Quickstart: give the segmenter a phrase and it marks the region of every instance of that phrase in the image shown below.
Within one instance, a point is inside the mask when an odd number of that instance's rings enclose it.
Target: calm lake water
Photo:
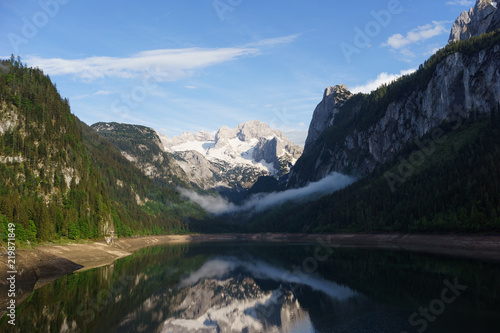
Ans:
[[[109,266],[66,276],[35,291],[18,309],[15,328],[7,324],[5,316],[0,322],[0,332],[212,332],[413,332],[500,332],[500,264],[400,251],[347,248],[324,248],[316,244],[225,243],[196,243],[153,247],[144,249]]]

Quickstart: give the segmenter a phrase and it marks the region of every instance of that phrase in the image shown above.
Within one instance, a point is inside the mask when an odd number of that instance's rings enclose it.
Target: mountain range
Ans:
[[[19,239],[23,241],[48,240],[65,237],[73,239],[205,231],[290,231],[298,232],[383,231],[413,232],[452,231],[470,232],[500,230],[500,31],[500,22],[496,2],[489,0],[479,0],[472,9],[461,14],[453,26],[448,45],[438,51],[414,73],[405,76],[368,94],[354,94],[343,84],[326,88],[322,100],[314,111],[304,150],[287,139],[282,132],[258,121],[245,122],[233,129],[222,127],[214,134],[204,132],[186,133],[170,139],[145,126],[111,123],[98,123],[89,127],[70,112],[69,101],[62,98],[48,76],[38,69],[29,68],[13,57],[0,63],[0,230],[3,236],[9,222],[16,223]],[[212,216],[181,194],[190,191],[206,200],[226,204],[216,193],[242,189],[259,197],[259,192],[292,191],[323,179],[335,171],[355,177],[358,181],[342,190],[309,202],[286,202],[254,215]],[[246,220],[247,224],[231,223]]]
[[[152,129],[142,126],[113,123],[97,123],[91,126],[97,133],[109,141],[119,149],[121,155],[138,167],[144,174],[160,183],[166,182],[174,183],[183,187],[193,187],[205,190],[214,189],[250,188],[260,176],[269,176],[280,177],[286,175],[302,153],[302,149],[287,138],[281,131],[270,128],[267,124],[257,121],[251,121],[239,125],[233,129],[223,127],[218,130],[215,135],[202,131],[195,133],[185,132],[179,136],[170,138],[164,135],[160,135]]]

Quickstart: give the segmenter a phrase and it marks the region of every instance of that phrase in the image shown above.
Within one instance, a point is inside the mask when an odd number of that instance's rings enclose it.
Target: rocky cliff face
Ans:
[[[316,108],[313,114],[313,118],[310,124],[308,135],[305,145],[305,149],[308,149],[317,139],[326,128],[332,125],[334,119],[339,110],[350,97],[352,97],[352,94],[344,84],[333,87],[329,87],[325,89],[323,99]]]
[[[446,121],[454,121],[460,118],[468,118],[472,116],[489,116],[491,111],[497,107],[500,100],[500,42],[475,54],[454,53],[444,58],[436,67],[425,89],[415,89],[392,101],[386,109],[383,117],[364,130],[354,126],[350,129],[342,129],[346,133],[334,142],[326,143],[320,140],[314,144],[306,147],[303,157],[292,170],[290,174],[290,186],[299,186],[311,181],[320,179],[333,171],[354,171],[362,175],[369,173],[379,164],[389,161],[407,142],[413,142]],[[322,117],[328,119],[328,115],[336,113],[332,110],[324,110]],[[313,138],[317,136],[316,129],[310,133]],[[356,112],[356,105],[352,109]],[[321,117],[315,114],[315,118]]]
[[[270,128],[267,124],[257,121],[250,121],[242,124],[233,129],[226,127],[220,128],[214,136],[206,132],[190,133],[184,133],[178,137],[171,138],[160,136],[165,150],[174,156],[179,166],[185,171],[190,181],[205,189],[224,187],[231,188],[240,186],[246,188],[251,187],[259,177],[268,175],[281,176],[287,173],[302,153],[302,149],[287,139],[281,131]]]
[[[468,11],[464,11],[457,19],[453,25],[449,39],[449,43],[471,38],[471,37],[494,31],[500,28],[500,11],[497,10],[497,2],[490,0],[477,0],[476,5]]]
[[[287,174],[295,162],[302,154],[302,149],[296,145],[288,141],[281,140],[275,136],[273,139],[260,138],[258,143],[254,148],[252,156],[255,161],[264,161],[273,166],[274,170],[278,170],[280,175]]]

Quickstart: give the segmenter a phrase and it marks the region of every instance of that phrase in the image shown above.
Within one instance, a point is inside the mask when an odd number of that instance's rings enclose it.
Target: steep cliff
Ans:
[[[314,111],[312,121],[311,121],[305,145],[305,149],[308,149],[318,138],[324,130],[333,124],[334,117],[338,113],[340,109],[349,98],[353,96],[346,86],[342,84],[334,87],[326,87],[323,98]]]
[[[474,36],[478,36],[482,34],[492,32],[500,28],[500,11],[497,10],[497,2],[490,0],[477,0],[476,5],[468,11],[464,11],[456,20],[452,28],[449,39],[449,43],[468,39]]]
[[[351,98],[338,110],[329,112],[336,115],[333,119],[332,125],[323,131],[314,144],[307,146],[302,156],[291,171],[289,186],[299,186],[322,178],[333,171],[347,172],[365,175],[371,172],[377,165],[390,161],[406,143],[415,141],[444,122],[451,122],[463,119],[487,116],[496,108],[500,100],[500,34],[496,32],[453,45],[449,45],[428,60],[416,73],[402,78],[388,86],[383,86],[369,95],[359,94]],[[310,134],[313,138],[318,135],[313,130]]]

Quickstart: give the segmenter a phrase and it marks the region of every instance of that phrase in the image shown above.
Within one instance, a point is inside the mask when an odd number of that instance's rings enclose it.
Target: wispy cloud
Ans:
[[[404,75],[411,74],[417,70],[414,69],[410,69],[408,70],[403,70],[398,74],[389,74],[385,72],[378,75],[377,78],[368,82],[364,85],[354,87],[351,91],[354,93],[369,93],[384,84],[388,84]]]
[[[144,51],[129,57],[91,57],[80,59],[42,58],[37,56],[29,56],[25,59],[29,65],[43,69],[48,75],[73,75],[78,78],[91,81],[96,79],[108,77],[113,78],[133,78],[150,75],[159,82],[174,81],[190,76],[194,70],[205,68],[217,64],[234,60],[239,58],[258,54],[259,50],[255,48],[245,47],[241,48],[223,48],[213,49],[197,48],[175,49],[164,49]]]
[[[188,198],[192,201],[198,204],[207,211],[212,214],[219,215],[227,213],[246,212],[261,212],[273,206],[279,205],[289,201],[296,201],[309,200],[330,194],[347,186],[354,182],[354,178],[335,172],[317,182],[311,183],[302,188],[295,189],[291,189],[281,192],[277,192],[253,195],[245,202],[241,205],[235,205],[220,197],[204,196],[192,191],[180,188],[178,189],[182,195]]]
[[[438,52],[441,48],[442,47],[436,46],[438,47],[433,47],[429,50],[423,53],[424,56],[431,56]]]
[[[81,95],[73,96],[69,99],[74,100],[79,100],[87,98],[91,96],[92,95],[87,94],[83,94]]]
[[[281,44],[286,44],[294,42],[300,35],[299,34],[295,34],[293,35],[292,35],[267,39],[266,39],[253,43],[247,44],[248,47],[271,46],[273,46]]]
[[[285,134],[289,140],[302,147],[304,147],[306,139],[307,139],[308,131],[306,130],[300,131],[297,130],[293,131],[289,131],[285,132]],[[302,127],[306,126],[305,123],[299,123],[298,126]]]
[[[208,212],[212,214],[219,215],[229,212],[235,211],[237,206],[236,205],[221,197],[218,197],[206,195],[201,195],[193,191],[181,188],[178,188],[178,191],[185,197],[199,205]]]
[[[290,35],[288,36],[266,39],[239,47],[215,48],[162,49],[143,51],[128,57],[118,57],[96,56],[79,59],[45,58],[33,55],[26,57],[26,61],[30,66],[42,68],[48,75],[72,75],[82,80],[91,81],[102,78],[135,78],[150,74],[159,82],[176,81],[192,75],[197,70],[249,56],[255,56],[261,53],[259,47],[272,46],[282,44],[291,43],[300,35]]]
[[[430,24],[424,25],[414,29],[410,31],[404,36],[401,34],[395,34],[388,38],[387,42],[381,45],[383,46],[387,46],[395,50],[399,50],[403,49],[409,45],[417,43],[422,42],[436,36],[443,34],[448,33],[448,29],[444,26],[446,22],[442,22],[434,21]]]
[[[455,5],[464,6],[473,6],[474,4],[474,2],[473,1],[463,0],[455,0],[453,1],[449,1],[444,4],[448,5],[452,5],[457,6]]]
[[[415,55],[410,49],[406,48],[400,51],[400,55],[401,54],[406,57],[408,58],[406,59],[410,58],[414,58],[415,56]]]

